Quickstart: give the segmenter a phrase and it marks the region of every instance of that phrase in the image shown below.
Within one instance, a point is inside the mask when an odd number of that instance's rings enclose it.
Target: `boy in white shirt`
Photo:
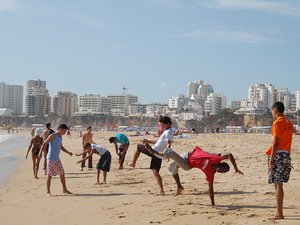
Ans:
[[[85,143],[83,147],[84,149],[82,153],[80,154],[75,154],[76,156],[80,156],[84,154],[88,154],[86,157],[76,163],[81,163],[81,162],[86,160],[92,157],[93,153],[95,153],[101,156],[96,167],[97,171],[96,182],[95,184],[106,184],[107,172],[111,171],[110,170],[111,160],[111,155],[108,149],[105,148],[101,146],[95,144]],[[103,172],[103,182],[100,182],[100,173],[101,169]]]

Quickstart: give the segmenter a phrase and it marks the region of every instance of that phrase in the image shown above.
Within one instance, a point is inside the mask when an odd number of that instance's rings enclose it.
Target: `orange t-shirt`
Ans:
[[[292,136],[294,129],[292,122],[287,118],[284,115],[273,122],[272,129],[272,135],[276,137],[279,137],[279,143],[278,150],[285,150],[289,152],[290,152],[291,148],[292,140]],[[272,151],[272,145],[266,152],[267,155],[270,155]]]

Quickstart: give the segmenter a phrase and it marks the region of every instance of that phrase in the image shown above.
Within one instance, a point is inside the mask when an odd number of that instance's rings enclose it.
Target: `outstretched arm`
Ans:
[[[89,151],[83,150],[83,152],[79,154],[74,153],[76,154],[73,155],[80,156],[85,154]]]
[[[211,183],[208,183],[209,188],[208,192],[209,192],[210,199],[211,201],[212,207],[215,207],[214,196],[214,190],[213,183],[209,184]]]
[[[235,160],[232,154],[230,153],[225,154],[220,156],[224,159],[228,159],[228,157],[231,162],[235,170],[235,173],[238,173],[244,175],[243,172],[241,172],[238,168]]]
[[[89,154],[84,158],[76,163],[78,163],[78,164],[90,158],[94,152],[94,150],[91,150]]]

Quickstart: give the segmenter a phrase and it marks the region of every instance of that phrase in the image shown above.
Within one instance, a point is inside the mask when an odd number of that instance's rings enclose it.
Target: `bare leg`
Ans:
[[[103,180],[102,184],[106,184],[107,172],[108,171],[103,171]]]
[[[60,179],[63,189],[63,193],[72,194],[71,192],[67,190],[65,178],[65,175],[63,174],[60,175]]]
[[[46,183],[47,189],[47,196],[51,197],[52,195],[50,191],[51,181],[52,176],[48,176],[47,179]]]
[[[177,191],[175,195],[175,196],[180,195],[183,190],[184,190],[183,186],[182,186],[180,181],[179,174],[174,174],[176,175],[173,175],[174,180],[175,179],[177,186]]]
[[[96,178],[96,183],[94,184],[100,184],[100,180],[99,182],[100,176],[100,169],[97,169]]]
[[[128,166],[135,167],[137,159],[139,158],[140,154],[140,153],[137,149],[134,154],[134,156],[131,162],[127,164]]]
[[[154,169],[153,168],[153,173],[156,180],[160,189],[160,191],[155,195],[160,195],[164,196],[165,192],[164,194],[162,179],[158,171]]]
[[[35,170],[35,178],[38,179],[38,175],[37,177],[39,168],[40,161],[41,160],[37,157],[36,156]]]
[[[36,164],[35,166],[36,162],[36,158],[35,155],[32,154],[32,157],[33,169],[34,178],[36,178]]]
[[[275,195],[276,199],[277,209],[276,213],[273,218],[268,218],[271,220],[275,220],[284,219],[283,212],[283,204],[284,194],[283,187],[283,183],[275,183]]]

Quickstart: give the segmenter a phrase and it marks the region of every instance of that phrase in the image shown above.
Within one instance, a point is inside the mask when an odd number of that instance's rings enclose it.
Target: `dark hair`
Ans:
[[[283,103],[281,102],[276,102],[272,105],[271,109],[273,110],[277,110],[279,113],[283,113],[285,108]]]
[[[69,127],[65,124],[60,124],[58,127],[58,129],[67,129],[68,131]]]
[[[49,122],[48,121],[45,125],[46,129],[47,128],[51,127],[51,123]]]
[[[93,127],[89,126],[88,125],[87,129],[91,129]]]
[[[110,137],[109,140],[110,143],[116,142],[115,141],[116,138],[114,137]]]
[[[228,172],[230,170],[230,166],[225,162],[223,162],[219,164],[219,166]]]
[[[164,116],[160,118],[159,121],[161,123],[173,125],[172,124],[171,118],[167,116]]]
[[[90,146],[92,145],[89,143],[85,143],[83,147],[85,149]]]

